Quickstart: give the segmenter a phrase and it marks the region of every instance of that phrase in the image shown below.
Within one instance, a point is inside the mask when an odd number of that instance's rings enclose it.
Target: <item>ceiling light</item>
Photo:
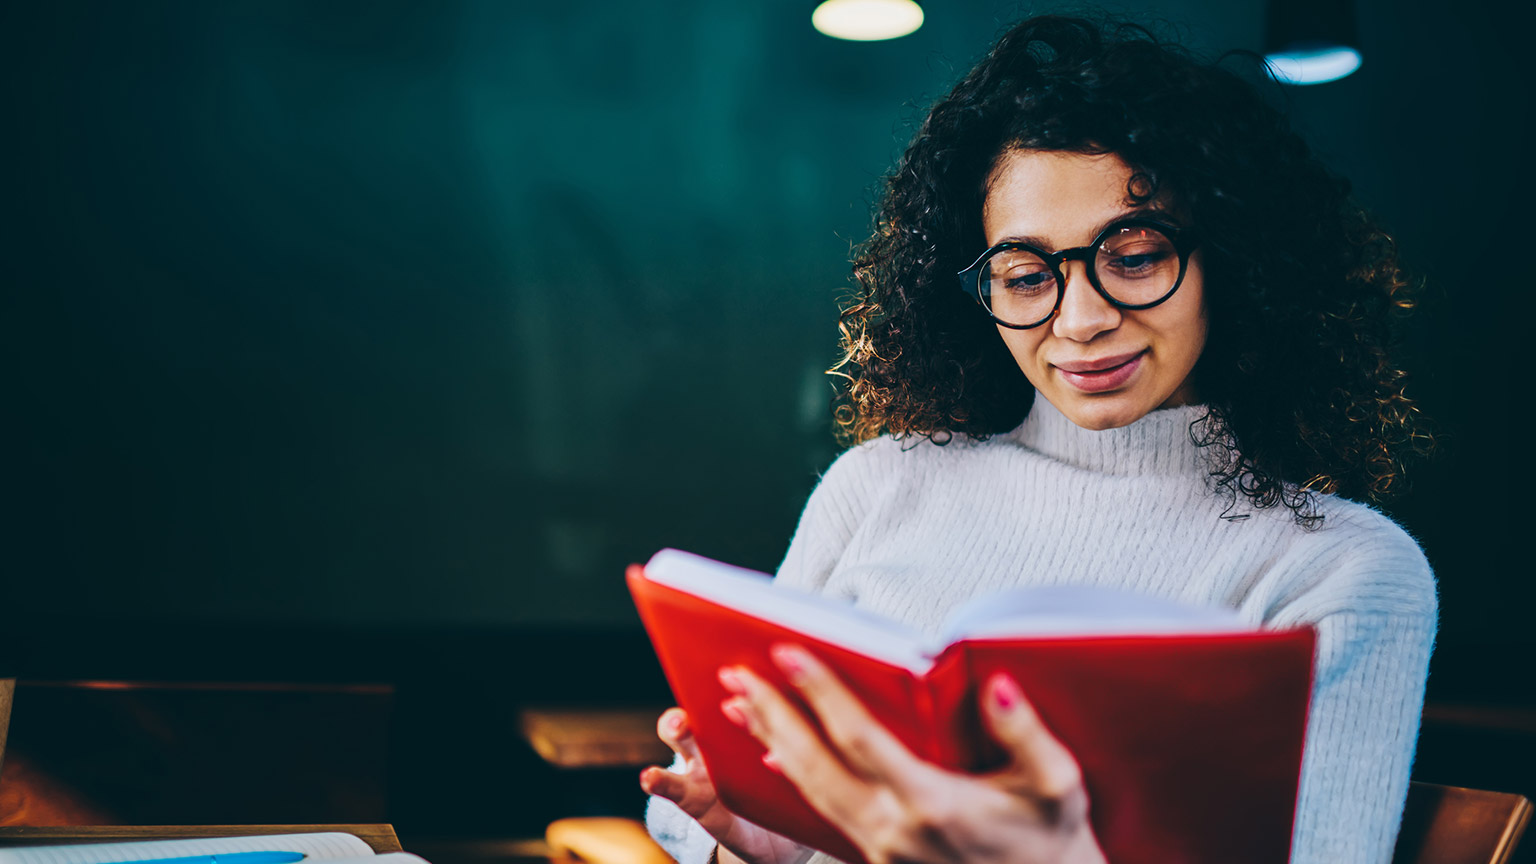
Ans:
[[[1278,52],[1267,54],[1265,58],[1272,76],[1283,83],[1299,85],[1323,83],[1340,79],[1356,71],[1361,66],[1361,56],[1356,49],[1344,47],[1336,47],[1305,51]]]
[[[1271,75],[1277,80],[1289,84],[1317,84],[1340,79],[1356,71],[1362,62],[1358,41],[1352,0],[1270,0],[1267,15],[1265,58]]]
[[[813,11],[812,24],[821,33],[839,39],[859,41],[872,41],[892,39],[910,34],[922,25],[924,18],[922,8],[913,0],[825,0]]]

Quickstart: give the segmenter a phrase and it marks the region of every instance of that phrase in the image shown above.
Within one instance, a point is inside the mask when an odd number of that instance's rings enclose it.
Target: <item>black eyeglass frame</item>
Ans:
[[[961,289],[982,308],[996,324],[1010,329],[1027,330],[1042,326],[1057,315],[1065,292],[1066,280],[1061,268],[1064,262],[1072,260],[1084,261],[1089,282],[1101,297],[1116,308],[1127,310],[1142,310],[1154,307],[1168,300],[1180,287],[1187,272],[1189,258],[1199,245],[1199,239],[1194,229],[1181,229],[1154,219],[1133,217],[1116,221],[1106,226],[1089,245],[1061,250],[1053,253],[1027,243],[1008,241],[996,245],[983,252],[973,264],[957,273]],[[1112,234],[1128,227],[1150,228],[1166,236],[1172,243],[1179,257],[1179,273],[1173,284],[1165,294],[1153,301],[1141,304],[1129,304],[1114,298],[1102,285],[1093,262],[1099,249]],[[995,317],[981,292],[981,270],[993,256],[1009,250],[1023,250],[1038,256],[1051,270],[1057,285],[1057,298],[1050,312],[1036,323],[1024,325],[1010,323]]]

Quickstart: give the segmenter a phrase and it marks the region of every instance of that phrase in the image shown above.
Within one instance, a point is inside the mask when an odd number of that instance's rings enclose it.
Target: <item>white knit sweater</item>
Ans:
[[[980,443],[959,437],[946,446],[882,438],[851,449],[835,461],[811,496],[776,581],[847,599],[856,605],[933,632],[953,605],[979,593],[1023,585],[1079,584],[1116,586],[1191,603],[1230,606],[1255,625],[1281,627],[1311,622],[1319,629],[1318,657],[1292,854],[1292,864],[1389,862],[1405,800],[1436,621],[1436,591],[1428,563],[1412,538],[1380,512],[1331,495],[1318,499],[1325,519],[1320,530],[1302,531],[1286,508],[1255,509],[1212,490],[1205,452],[1191,443],[1188,428],[1205,410],[1197,406],[1160,410],[1120,430],[1090,431],[1075,425],[1039,395],[1025,422],[1013,432]],[[682,864],[702,864],[714,843],[671,802],[653,797],[646,817],[652,833]]]

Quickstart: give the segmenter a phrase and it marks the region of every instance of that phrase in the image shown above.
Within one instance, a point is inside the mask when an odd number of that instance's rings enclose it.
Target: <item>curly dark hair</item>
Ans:
[[[1313,491],[1378,503],[1401,486],[1404,461],[1428,450],[1431,438],[1415,404],[1403,393],[1404,374],[1388,357],[1393,318],[1412,306],[1393,242],[1349,196],[1349,183],[1329,172],[1259,89],[1219,62],[1210,64],[1132,24],[1047,15],[1020,22],[932,109],[886,183],[872,235],[853,261],[859,292],[842,311],[836,424],[845,444],[883,435],[922,436],[943,444],[956,432],[980,439],[1016,428],[1030,409],[1034,392],[985,313],[957,289],[956,276],[986,246],[981,222],[986,183],[999,157],[1011,149],[1117,154],[1132,170],[1127,199],[1142,204],[1160,195],[1175,201],[1201,235],[1209,337],[1193,374],[1209,411],[1190,427],[1191,439],[1214,454],[1213,478],[1235,503],[1240,492],[1257,508],[1285,505],[1304,528],[1320,523]]]

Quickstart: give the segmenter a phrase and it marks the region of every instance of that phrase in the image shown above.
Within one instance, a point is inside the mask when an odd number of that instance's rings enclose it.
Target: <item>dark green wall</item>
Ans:
[[[850,243],[862,238],[874,185],[931,101],[1025,5],[931,2],[925,28],[903,41],[864,45],[830,41],[808,28],[809,6],[770,1],[571,2],[14,3],[4,14],[7,200],[3,342],[8,375],[5,593],[31,614],[370,624],[634,626],[618,572],[663,545],[678,545],[762,568],[774,566],[818,470],[832,458],[826,378]],[[1511,413],[1530,389],[1509,300],[1524,281],[1522,239],[1481,252],[1522,195],[1528,94],[1516,73],[1515,29],[1464,3],[1454,18],[1430,3],[1360,2],[1366,65],[1351,80],[1292,93],[1297,120],[1395,233],[1429,290],[1407,345],[1419,394],[1444,431],[1443,453],[1394,511],[1423,541],[1442,580],[1445,646],[1522,639],[1533,595],[1516,551]],[[1155,6],[1201,49],[1259,48],[1261,5],[1188,0]]]

